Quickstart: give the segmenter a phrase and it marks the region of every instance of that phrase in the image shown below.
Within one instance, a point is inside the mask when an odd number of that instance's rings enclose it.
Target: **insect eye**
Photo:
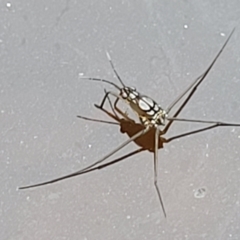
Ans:
[[[134,91],[136,91],[136,88],[134,87],[129,87],[129,90]]]
[[[125,87],[124,86],[123,91],[127,93],[134,91],[134,88],[130,87]]]
[[[125,99],[128,97],[129,91],[127,88],[123,88],[120,93],[120,97],[121,96]]]

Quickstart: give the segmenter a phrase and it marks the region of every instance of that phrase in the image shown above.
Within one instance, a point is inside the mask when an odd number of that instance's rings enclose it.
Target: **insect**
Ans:
[[[186,105],[209,72],[227,44],[234,31],[234,28],[223,46],[211,64],[205,72],[190,84],[190,86],[173,101],[166,110],[163,110],[155,101],[148,97],[137,92],[135,88],[125,86],[114,67],[109,54],[107,54],[111,65],[116,75],[123,87],[121,88],[115,84],[107,80],[94,78],[87,78],[91,80],[100,81],[108,83],[116,87],[121,92],[118,94],[110,91],[105,93],[105,95],[100,106],[95,105],[117,121],[121,126],[122,131],[127,133],[130,138],[118,147],[101,159],[83,169],[68,175],[42,183],[19,188],[22,189],[35,187],[52,183],[68,178],[106,167],[129,157],[142,151],[147,150],[154,153],[154,185],[156,189],[161,206],[166,218],[166,213],[158,185],[157,178],[158,149],[163,147],[163,144],[179,138],[221,126],[240,126],[240,124],[234,124],[221,122],[200,120],[196,120],[177,118],[181,111]],[[185,133],[166,139],[162,137],[168,130],[173,122],[174,121],[183,121],[203,123],[207,123],[212,125],[197,130]],[[95,167],[96,165],[101,163],[128,144],[133,141],[141,147],[139,149],[112,161],[108,163]],[[139,117],[140,123],[136,123],[131,119],[116,106],[119,99],[122,99],[128,103],[132,109],[136,112],[138,117]],[[109,94],[115,96],[116,99],[112,108],[113,114],[107,111],[102,107],[109,96]],[[177,111],[172,117],[168,117],[168,115],[171,110],[188,92],[188,95]],[[124,117],[121,119],[116,115],[115,110]],[[162,131],[159,127],[165,125],[165,120],[169,120]],[[123,124],[128,127],[123,131]],[[100,121],[96,119],[89,119],[87,120]],[[146,139],[150,139],[147,142]],[[85,118],[80,116],[78,117]]]

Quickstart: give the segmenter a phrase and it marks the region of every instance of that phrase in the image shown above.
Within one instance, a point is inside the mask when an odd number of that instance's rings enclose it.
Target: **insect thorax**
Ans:
[[[131,107],[137,114],[142,124],[146,126],[154,126],[165,125],[165,120],[167,116],[167,114],[154,100],[147,96],[143,95],[140,94],[135,88],[131,87],[125,87],[121,89],[120,95],[123,99],[127,101]]]

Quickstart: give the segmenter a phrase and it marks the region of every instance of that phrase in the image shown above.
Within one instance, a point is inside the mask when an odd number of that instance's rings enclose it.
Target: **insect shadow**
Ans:
[[[163,110],[155,101],[148,97],[137,92],[136,89],[125,86],[122,82],[113,65],[109,55],[108,56],[111,65],[118,79],[123,85],[122,89],[115,84],[107,80],[92,78],[87,79],[105,82],[113,85],[120,90],[120,95],[110,92],[106,92],[102,102],[100,106],[96,105],[95,106],[103,111],[116,121],[121,127],[121,132],[127,133],[130,138],[104,157],[83,169],[68,175],[42,183],[21,187],[18,189],[23,189],[30,188],[53,183],[64,179],[79,175],[109,166],[115,163],[123,160],[133,155],[146,150],[154,153],[154,185],[158,195],[159,200],[165,216],[166,218],[166,213],[158,185],[157,178],[157,169],[158,149],[162,148],[164,143],[167,143],[179,138],[209,130],[216,127],[225,126],[235,126],[239,128],[240,124],[236,124],[212,121],[199,120],[183,119],[177,118],[180,113],[194,94],[200,84],[202,83],[227,44],[234,31],[233,30],[221,49],[207,70],[201,75],[182,93],[169,106],[167,110]],[[173,121],[179,121],[203,123],[211,124],[209,126],[196,130],[188,132],[166,139],[162,136],[167,133]],[[132,141],[134,141],[140,148],[132,152],[112,161],[96,167],[94,167],[107,159]],[[136,123],[131,119],[116,106],[119,99],[126,100],[130,106],[137,114],[141,123]],[[112,109],[112,113],[104,109],[103,106],[109,94],[116,97],[113,107],[111,104]],[[170,111],[188,92],[188,95],[172,118],[167,116]],[[111,122],[87,118],[80,116],[79,117],[89,120],[109,123]],[[165,125],[165,118],[168,122],[163,130],[158,129],[159,125]],[[116,113],[115,110],[124,117],[123,118],[119,118]]]
[[[134,140],[135,144],[141,148],[139,148],[118,158],[104,164],[94,167],[90,168],[88,167],[70,174],[48,181],[41,183],[19,188],[19,189],[23,189],[36,187],[44,185],[50,184],[73,177],[85,174],[96,170],[100,170],[104,168],[112,165],[119,162],[127,159],[132,156],[144,151],[148,151],[154,153],[155,149],[155,144],[154,140],[155,132],[155,128],[151,128],[148,132],[140,136]],[[119,118],[112,108],[112,112],[109,111],[96,105],[95,106],[99,109],[105,113],[111,118],[116,121],[114,122],[108,121],[80,116],[76,116],[79,118],[90,121],[109,124],[116,125],[120,127],[120,133],[127,134],[130,138],[140,131],[144,129],[144,125],[137,123],[133,120],[129,120],[124,118]],[[184,133],[171,137],[167,139],[160,135],[159,134],[158,149],[164,148],[164,144],[172,142],[174,140],[194,134],[209,130],[221,126],[230,126],[226,123],[219,123],[221,122],[202,128],[192,131]],[[174,116],[178,115],[187,103],[186,99],[185,101],[175,114]],[[163,211],[163,212],[166,217],[166,213],[162,198],[159,198]],[[168,125],[167,124],[168,130],[173,122],[173,121]],[[156,185],[158,191],[160,192],[158,185]]]

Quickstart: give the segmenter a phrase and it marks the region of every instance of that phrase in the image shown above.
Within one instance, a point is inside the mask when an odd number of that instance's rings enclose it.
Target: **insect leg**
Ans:
[[[120,125],[119,120],[120,122],[120,118],[119,118],[114,110],[114,109],[111,102],[109,98],[109,96],[107,96],[107,99],[113,112],[113,113],[110,112],[103,108],[101,108],[97,105],[95,103],[95,107],[101,110],[105,113],[111,118],[115,120],[117,122],[113,122],[102,120],[86,117],[78,115],[77,117],[85,120],[97,122],[110,124],[119,125]],[[106,94],[106,91],[105,92]]]
[[[118,112],[124,119],[130,121],[128,122],[132,122],[133,120],[127,116],[127,114],[121,111],[117,106],[118,100],[119,102],[119,98],[118,96],[114,102],[114,105],[112,105],[112,102],[110,100],[109,95],[107,98],[110,106],[112,110],[115,115],[116,116],[117,116],[116,112]],[[95,104],[95,107],[99,108],[100,107]],[[106,90],[104,88],[104,90],[106,94]]]
[[[154,158],[154,185],[157,192],[160,203],[165,217],[166,219],[166,213],[163,202],[161,195],[160,190],[158,186],[158,152],[159,136],[159,128],[156,128],[155,133],[155,141]]]
[[[218,123],[211,125],[207,127],[202,128],[192,131],[180,134],[169,138],[170,139],[165,139],[164,142],[167,143],[172,141],[176,139],[177,139],[191,135],[206,131],[207,131],[214,128],[224,126],[231,126],[233,125],[225,124]],[[233,126],[235,126],[234,124]]]
[[[86,117],[79,115],[76,117],[83,119],[84,120],[96,122],[105,123],[115,125],[119,125],[119,123],[115,122],[108,121],[92,118]]]
[[[171,118],[167,118],[173,121],[187,122],[196,123],[212,124],[218,124],[218,126],[231,126],[240,127],[240,124],[236,123],[229,123],[217,121],[201,120],[195,119],[191,119],[179,118],[169,117]]]
[[[113,113],[114,113],[116,117],[117,116],[116,112],[117,112],[125,119],[131,122],[132,122],[132,119],[131,119],[123,112],[117,107],[117,104],[120,98],[120,96],[116,95],[114,95],[116,98],[115,102],[114,100],[114,105],[112,105],[112,101],[111,103],[108,92],[107,92],[105,88],[104,90],[105,94],[104,98],[106,99],[102,100],[105,102],[106,100],[107,99],[109,103]],[[102,110],[104,109],[103,106],[103,104],[100,105],[94,104],[95,107]],[[110,94],[112,95],[114,94]]]
[[[48,181],[45,182],[32,185],[25,186],[23,187],[19,187],[19,189],[23,189],[32,188],[45,185],[50,184],[67,179],[68,178],[69,178],[81,175],[92,171],[99,170],[106,167],[114,164],[128,158],[129,157],[134,155],[144,150],[143,148],[140,148],[123,156],[112,161],[101,165],[94,168],[89,169],[85,171],[78,171],[61,177]]]
[[[101,163],[117,152],[124,147],[139,137],[147,133],[150,129],[151,128],[146,128],[140,131],[123,143],[118,147],[116,148],[108,154],[104,156],[104,157],[90,165],[75,173],[80,173],[85,171],[95,166],[100,163]]]
[[[171,112],[170,111],[185,95],[195,84],[196,83],[199,81],[200,82],[196,85],[198,86],[205,78],[210,71],[213,66],[223,51],[231,37],[235,30],[235,27],[231,32],[229,36],[220,50],[208,68],[204,73],[200,76],[182,93],[174,100],[166,110],[167,113]],[[201,79],[200,81],[198,80]]]
[[[116,97],[118,99],[121,97],[117,94],[113,92],[109,91],[108,91],[106,92],[105,93],[105,94],[101,103],[99,106],[99,108],[103,108],[103,106],[105,102],[108,97],[109,94]]]
[[[231,33],[227,40],[220,51],[217,55],[214,60],[202,76],[202,77],[196,84],[192,89],[185,100],[184,101],[181,105],[177,111],[174,115],[175,118],[179,115],[182,110],[183,109],[194,94],[196,91],[198,87],[203,81],[213,66],[217,59],[220,55],[226,45],[227,44],[235,29],[236,28],[234,28]],[[167,133],[168,130],[173,122],[173,120],[170,120],[169,122],[163,130],[163,134]]]

